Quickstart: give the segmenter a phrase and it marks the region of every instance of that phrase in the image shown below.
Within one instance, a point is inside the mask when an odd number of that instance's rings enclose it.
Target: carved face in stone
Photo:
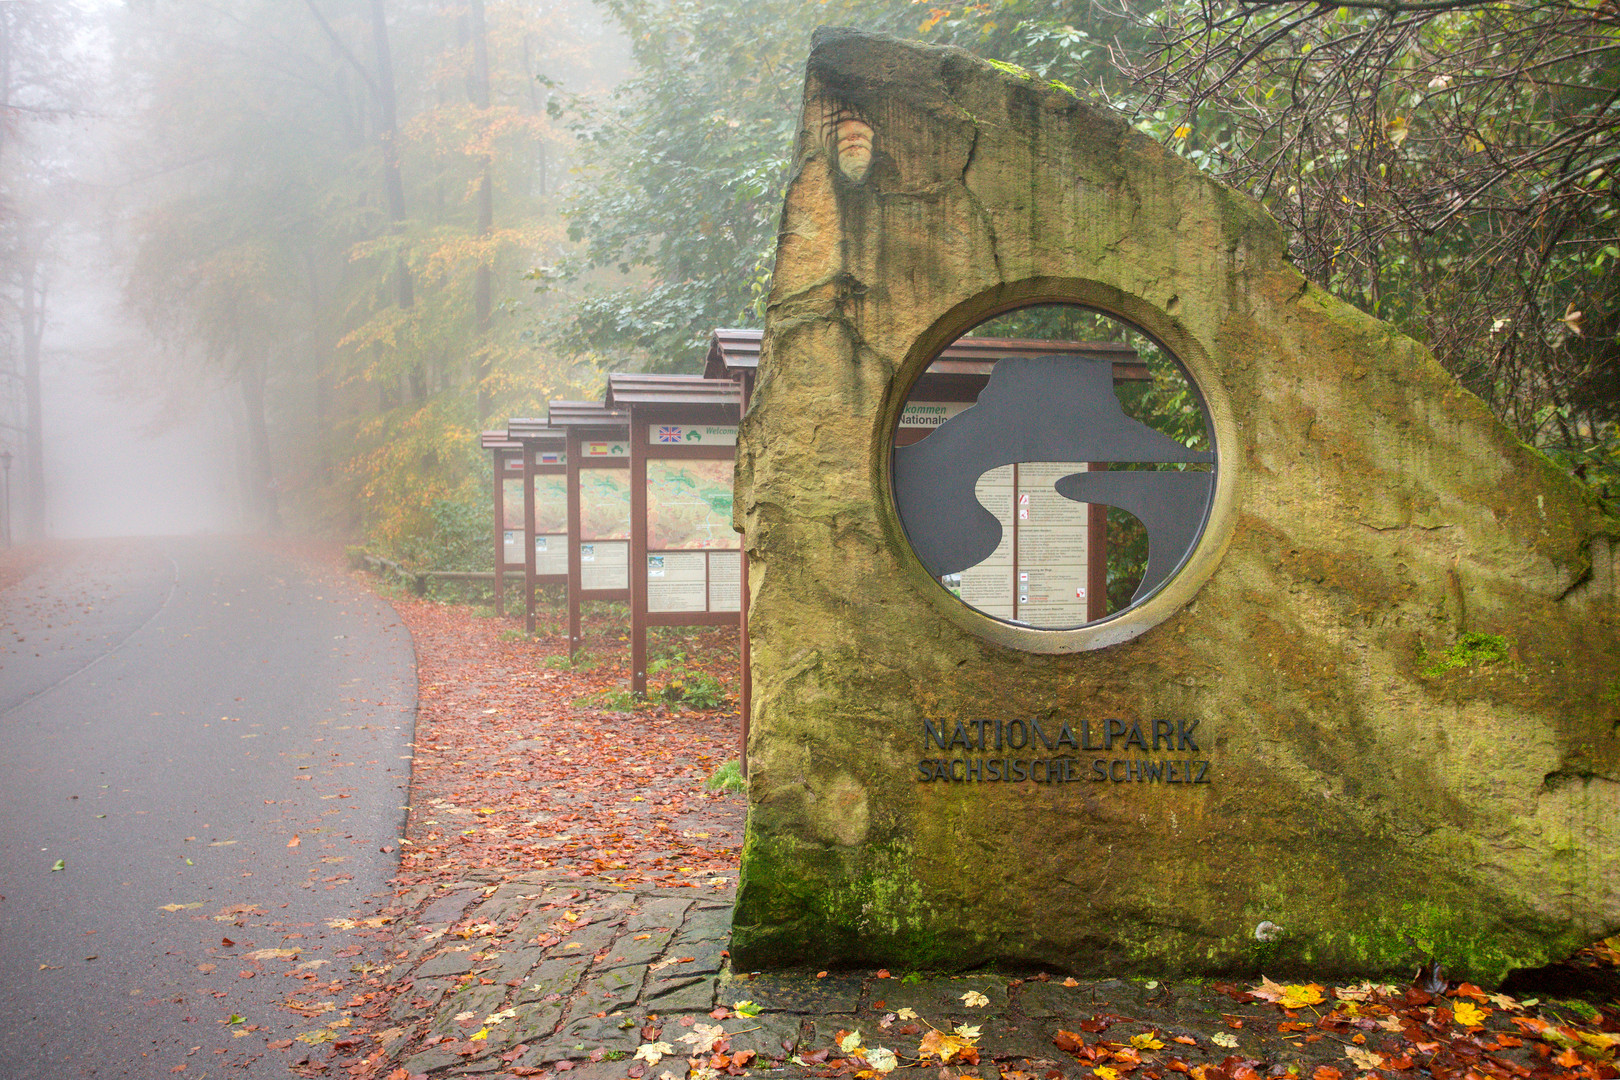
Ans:
[[[831,140],[839,170],[849,179],[857,184],[863,181],[869,168],[872,156],[873,128],[854,112],[846,108],[834,108],[829,110],[826,127]]]

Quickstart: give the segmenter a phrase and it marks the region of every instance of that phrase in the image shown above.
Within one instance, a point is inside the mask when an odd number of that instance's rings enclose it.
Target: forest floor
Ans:
[[[980,972],[959,976],[879,972],[732,973],[725,953],[746,805],[741,793],[709,790],[705,782],[737,755],[737,631],[663,630],[655,641],[651,701],[629,700],[627,622],[621,609],[594,610],[583,656],[568,658],[559,603],[541,604],[539,631],[532,637],[486,608],[393,596],[416,645],[420,692],[411,795],[396,886],[373,918],[388,961],[360,973],[342,1019],[312,1031],[287,1059],[296,1074],[370,1080],[537,1077],[541,1080],[718,1080],[719,1076],[880,1078],[888,1074],[1018,1080],[1615,1080],[1620,1039],[1620,938],[1597,944],[1557,974],[1492,993],[1421,972],[1418,985],[1078,979],[1048,972]],[[683,705],[679,689],[723,700]]]

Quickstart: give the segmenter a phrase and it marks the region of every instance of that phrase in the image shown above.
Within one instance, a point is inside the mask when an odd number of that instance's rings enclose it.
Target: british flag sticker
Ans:
[[[683,441],[683,433],[680,426],[659,426],[657,434],[659,443],[679,443]]]

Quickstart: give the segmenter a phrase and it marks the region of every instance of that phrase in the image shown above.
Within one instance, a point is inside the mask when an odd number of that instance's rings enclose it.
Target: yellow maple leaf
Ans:
[[[1163,1049],[1165,1044],[1160,1039],[1156,1038],[1156,1032],[1149,1032],[1132,1036],[1129,1041],[1132,1046],[1138,1050],[1156,1050]]]
[[[1293,984],[1285,986],[1283,996],[1276,1001],[1278,1005],[1286,1009],[1298,1009],[1324,1002],[1324,992],[1321,986],[1313,984],[1297,985]]]
[[[1095,1067],[1093,1071],[1098,1080],[1119,1080],[1120,1075],[1118,1071],[1108,1066]]]
[[[1467,1028],[1475,1028],[1483,1026],[1484,1018],[1489,1013],[1472,1002],[1468,1001],[1457,1001],[1454,1006],[1454,1019],[1458,1025]]]
[[[488,1039],[489,1029],[483,1026],[480,1030],[469,1036],[469,1041]]]
[[[1365,1071],[1383,1069],[1384,1067],[1382,1056],[1375,1052],[1355,1046],[1347,1046],[1345,1050],[1346,1057],[1358,1068]]]
[[[948,1063],[964,1050],[973,1047],[973,1040],[957,1035],[948,1034],[935,1030],[930,1030],[921,1040],[918,1050],[919,1058],[936,1057],[942,1065]]]

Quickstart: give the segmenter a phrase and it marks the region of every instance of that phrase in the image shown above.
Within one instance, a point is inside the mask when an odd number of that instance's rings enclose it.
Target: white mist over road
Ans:
[[[228,393],[194,376],[184,394],[155,392],[164,353],[122,309],[118,283],[105,258],[81,245],[56,288],[44,342],[42,369],[47,531],[54,538],[195,534],[239,529],[235,473],[236,440]]]

